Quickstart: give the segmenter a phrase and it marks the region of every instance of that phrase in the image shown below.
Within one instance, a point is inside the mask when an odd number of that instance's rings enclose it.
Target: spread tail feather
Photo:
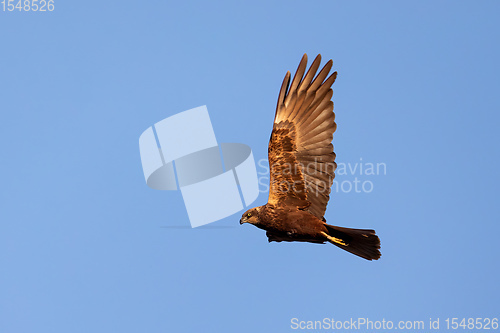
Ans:
[[[374,230],[366,229],[353,229],[329,225],[325,223],[325,225],[328,231],[328,234],[323,232],[323,234],[327,239],[331,243],[342,249],[368,260],[376,260],[380,258],[381,254],[379,250],[380,248],[380,241]]]

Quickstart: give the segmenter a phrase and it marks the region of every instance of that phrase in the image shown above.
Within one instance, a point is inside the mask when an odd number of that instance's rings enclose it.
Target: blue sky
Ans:
[[[328,1],[227,2],[93,1],[55,2],[55,11],[46,13],[0,12],[0,88],[2,175],[0,198],[0,332],[293,332],[290,319],[308,320],[364,318],[395,321],[440,319],[445,332],[445,318],[499,318],[500,292],[499,281],[498,156],[500,26],[498,1],[358,1],[354,2]],[[333,225],[375,229],[382,241],[382,260],[370,263],[329,245],[268,243],[263,231],[248,225],[239,226],[239,213],[213,224],[222,228],[170,228],[190,224],[179,192],[155,191],[146,186],[142,173],[138,145],[139,135],[155,122],[182,111],[206,104],[219,142],[239,142],[251,146],[256,160],[267,159],[267,148],[279,87],[287,70],[294,71],[303,53],[333,60],[338,74],[333,97],[338,128],[333,140],[338,163],[385,163],[385,175],[339,175],[337,181],[369,181],[374,185],[371,193],[333,193],[325,218]],[[268,194],[262,193],[254,205],[265,204]]]

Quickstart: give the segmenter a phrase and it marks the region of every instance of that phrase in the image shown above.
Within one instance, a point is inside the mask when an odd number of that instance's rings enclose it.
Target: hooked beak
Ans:
[[[247,220],[246,217],[242,217],[239,222],[240,222],[240,224],[241,226],[244,222],[245,224]]]

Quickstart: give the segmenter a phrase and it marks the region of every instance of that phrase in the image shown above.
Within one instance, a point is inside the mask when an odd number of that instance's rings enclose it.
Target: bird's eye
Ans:
[[[247,216],[250,217],[251,215],[251,213],[248,213]]]

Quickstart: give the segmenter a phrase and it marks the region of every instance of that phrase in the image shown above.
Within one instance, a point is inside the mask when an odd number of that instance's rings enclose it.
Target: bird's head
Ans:
[[[260,207],[256,207],[251,209],[250,209],[245,212],[240,220],[240,224],[247,223],[254,224],[254,225],[259,223],[260,221],[259,213],[260,211]]]

